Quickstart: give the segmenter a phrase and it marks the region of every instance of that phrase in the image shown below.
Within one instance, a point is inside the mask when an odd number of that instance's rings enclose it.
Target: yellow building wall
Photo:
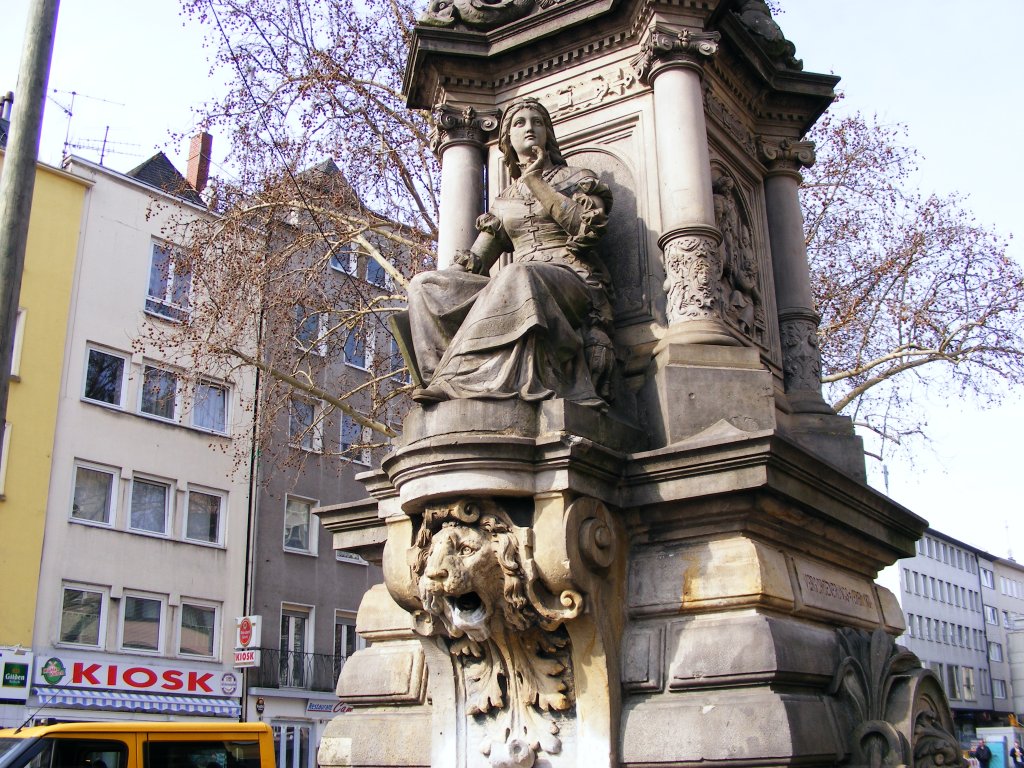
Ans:
[[[0,646],[20,645],[31,648],[58,401],[64,359],[69,312],[87,182],[57,169],[39,164],[37,168],[19,305],[23,312],[18,375],[11,380],[7,410],[8,436],[5,458],[6,469],[0,511]]]

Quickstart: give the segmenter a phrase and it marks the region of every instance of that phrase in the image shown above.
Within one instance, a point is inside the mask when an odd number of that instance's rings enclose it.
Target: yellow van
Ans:
[[[0,768],[275,768],[273,736],[269,725],[263,723],[125,722],[114,723],[84,722],[0,730]]]

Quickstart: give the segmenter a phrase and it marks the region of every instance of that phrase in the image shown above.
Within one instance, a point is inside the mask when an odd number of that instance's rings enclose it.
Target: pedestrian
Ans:
[[[1010,751],[1010,755],[1014,768],[1024,768],[1024,750],[1022,750],[1020,741],[1018,739],[1014,744]]]
[[[972,749],[969,754],[978,760],[980,768],[988,768],[992,757],[992,753],[990,749],[986,744],[984,738],[980,738],[975,748]]]

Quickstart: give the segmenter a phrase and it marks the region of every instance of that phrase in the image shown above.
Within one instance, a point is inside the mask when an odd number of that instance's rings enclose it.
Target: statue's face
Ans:
[[[510,128],[510,142],[521,163],[532,159],[532,152],[534,147],[544,148],[547,141],[547,129],[542,114],[536,110],[528,107],[520,110],[513,116]]]

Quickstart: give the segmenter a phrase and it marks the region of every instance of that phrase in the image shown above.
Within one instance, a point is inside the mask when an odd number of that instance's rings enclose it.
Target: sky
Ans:
[[[1015,238],[1010,253],[1024,264],[1020,179],[1024,179],[1024,152],[1021,139],[1024,122],[1024,49],[1018,35],[1024,27],[1024,0],[978,0],[968,5],[951,0],[777,0],[783,11],[776,18],[808,70],[838,74],[846,97],[840,108],[878,114],[884,121],[907,125],[909,139],[922,155],[916,183],[923,192],[962,193],[979,221]],[[201,30],[183,21],[175,0],[64,0],[61,6],[40,150],[42,161],[58,165],[67,139],[71,152],[96,161],[105,135],[108,141],[104,165],[125,172],[160,150],[183,171],[187,161],[187,137],[199,130],[194,109],[217,93],[222,80],[211,73]],[[982,411],[971,402],[934,400],[927,402],[929,443],[911,457],[889,456],[884,463],[868,459],[870,481],[946,534],[996,555],[1024,558],[1024,508],[1015,479],[1022,466],[1017,430],[1024,428],[1024,397],[1012,392],[1002,407]],[[28,0],[8,0],[0,28],[0,91],[15,90]],[[226,151],[214,138],[214,175]]]

